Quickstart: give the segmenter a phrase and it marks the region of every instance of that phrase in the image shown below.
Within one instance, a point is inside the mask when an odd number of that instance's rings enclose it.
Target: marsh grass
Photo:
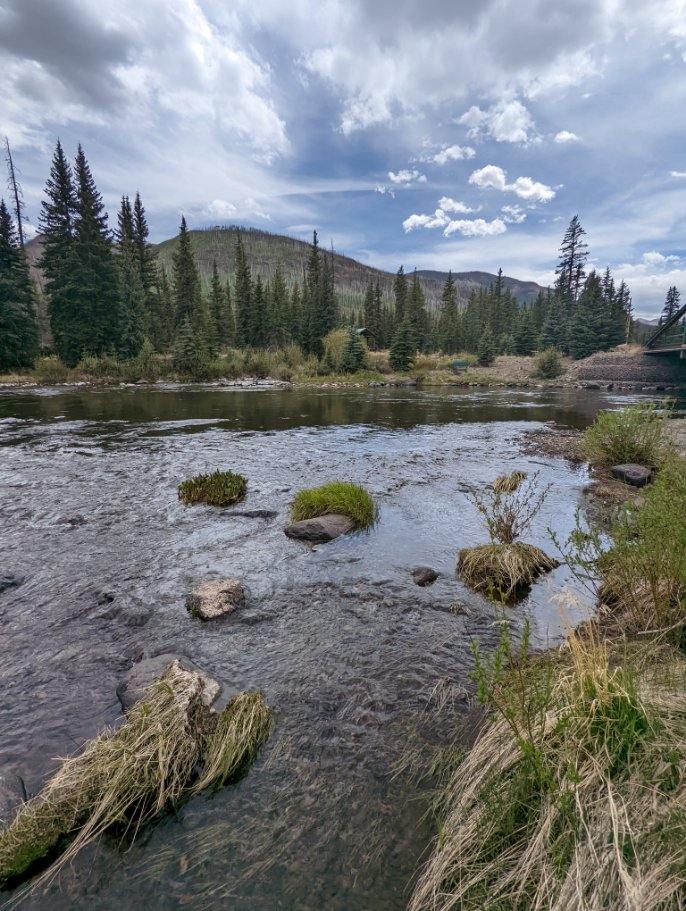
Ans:
[[[245,692],[235,696],[218,717],[215,729],[209,737],[205,748],[202,773],[193,788],[197,792],[209,787],[217,789],[234,779],[253,761],[260,747],[268,737],[271,725],[271,713],[261,692]]]
[[[610,647],[592,636],[573,635],[558,653],[531,657],[526,634],[520,649],[513,646],[506,634],[492,659],[484,660],[476,649],[476,679],[479,697],[493,712],[473,748],[456,767],[446,794],[447,810],[432,855],[420,877],[409,907],[410,911],[481,911],[486,908],[501,911],[644,911],[682,911],[686,898],[683,870],[686,862],[686,708],[683,697],[686,663],[672,652],[663,650],[641,657],[639,651],[614,653]]]
[[[525,471],[515,471],[509,474],[497,477],[493,485],[493,490],[497,493],[501,494],[506,493],[514,493],[520,486],[527,476]]]
[[[548,556],[545,552],[531,544],[519,542],[509,544],[493,543],[470,548],[460,549],[458,557],[458,570],[462,578],[471,588],[484,594],[492,600],[510,602],[525,594],[528,589],[538,576],[553,569],[559,565],[558,561]]]
[[[247,487],[247,481],[242,475],[229,471],[216,471],[211,473],[198,475],[181,483],[178,489],[179,499],[186,505],[201,503],[223,507],[231,505],[245,498]]]
[[[585,432],[583,444],[584,452],[591,463],[603,467],[610,467],[618,464],[635,463],[649,467],[660,467],[666,455],[665,431],[666,411],[648,403],[641,403],[616,411],[600,411],[594,422]]]
[[[349,516],[354,522],[358,529],[369,527],[377,520],[377,509],[371,496],[363,487],[351,482],[333,481],[318,487],[299,491],[294,498],[291,508],[291,517],[294,522],[333,513]]]

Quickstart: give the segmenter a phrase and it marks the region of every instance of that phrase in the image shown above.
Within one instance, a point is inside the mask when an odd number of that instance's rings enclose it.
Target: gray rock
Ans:
[[[25,581],[25,577],[20,576],[9,573],[0,573],[0,594],[9,589],[20,586]]]
[[[116,689],[116,694],[125,713],[136,702],[144,696],[149,685],[163,674],[173,664],[177,661],[182,669],[198,674],[204,682],[203,700],[204,704],[209,707],[214,703],[220,692],[220,686],[218,682],[206,674],[191,660],[184,656],[176,655],[172,653],[164,653],[156,656],[145,658],[133,665]]]
[[[354,521],[348,516],[337,514],[327,514],[317,518],[303,520],[289,524],[284,530],[285,534],[292,539],[306,541],[314,543],[325,543],[352,531],[355,526]]]
[[[433,584],[440,574],[429,566],[418,566],[411,569],[411,574],[415,583],[422,588]]]
[[[248,509],[244,510],[225,510],[224,515],[236,516],[245,518],[272,519],[278,515],[278,512],[274,510],[264,509]]]
[[[619,465],[611,467],[611,472],[614,478],[636,487],[642,487],[648,484],[652,479],[652,471],[647,467],[631,463]]]
[[[13,776],[0,774],[0,827],[9,822],[14,816],[17,809],[24,801],[26,796],[21,779],[17,776]]]
[[[244,607],[246,599],[243,585],[237,579],[229,578],[221,580],[209,580],[202,583],[187,597],[186,608],[191,615],[202,620],[210,620],[222,617],[232,613],[238,608]]]

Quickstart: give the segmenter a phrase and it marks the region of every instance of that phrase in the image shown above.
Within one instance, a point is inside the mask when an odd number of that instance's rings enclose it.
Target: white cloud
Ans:
[[[440,199],[438,204],[440,209],[445,212],[457,214],[465,214],[478,211],[478,208],[473,208],[460,201],[445,196]]]
[[[402,169],[397,172],[389,171],[388,176],[392,183],[399,185],[408,185],[412,183],[425,183],[427,180],[426,176],[415,169]]]
[[[516,100],[498,102],[485,111],[477,106],[473,106],[460,117],[457,122],[468,127],[468,136],[476,140],[489,136],[498,142],[519,143],[526,143],[533,138],[534,121],[526,107]]]
[[[233,203],[220,199],[216,199],[208,204],[205,211],[209,216],[225,219],[236,215],[237,211],[237,207]]]
[[[555,134],[554,138],[554,142],[560,144],[565,144],[579,142],[581,138],[576,134],[570,131],[562,130]]]
[[[403,228],[406,233],[419,228],[433,229],[434,228],[444,227],[448,225],[450,220],[443,210],[437,208],[434,215],[418,214],[412,214],[403,221]]]
[[[657,251],[648,251],[643,254],[641,263],[649,267],[663,266],[669,263],[679,262],[680,258],[675,255],[665,255]]]
[[[385,184],[380,184],[375,187],[375,191],[377,194],[390,196],[391,198],[395,198],[395,194],[393,190]]]
[[[251,197],[243,200],[237,204],[221,199],[216,199],[210,202],[204,209],[202,214],[222,220],[251,217],[261,218],[267,220],[271,220],[269,215],[258,201]]]
[[[469,183],[481,189],[494,189],[504,192],[511,192],[521,198],[529,201],[545,203],[555,198],[555,191],[549,186],[536,181],[529,177],[518,177],[513,183],[507,183],[507,174],[500,166],[488,165],[480,169],[476,170],[470,175]]]
[[[501,218],[496,218],[491,221],[487,221],[483,219],[461,220],[456,220],[450,221],[443,233],[446,238],[458,232],[464,236],[479,237],[495,236],[505,233],[507,229],[506,225]]]
[[[505,222],[508,223],[521,224],[526,218],[526,213],[519,205],[505,205],[500,208],[503,213]]]
[[[452,145],[445,147],[430,158],[428,160],[440,165],[444,165],[451,161],[470,159],[475,156],[475,150],[469,146]]]
[[[670,176],[674,178],[686,178],[686,171],[683,171],[673,170],[671,171],[670,172]]]

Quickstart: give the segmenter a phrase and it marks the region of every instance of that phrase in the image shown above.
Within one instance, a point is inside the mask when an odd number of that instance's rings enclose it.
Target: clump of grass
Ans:
[[[649,467],[658,467],[664,459],[666,453],[665,438],[666,413],[653,404],[641,403],[616,411],[603,411],[599,413],[594,422],[587,430],[584,436],[583,448],[590,462],[602,467],[610,467],[618,464],[635,463]]]
[[[494,711],[473,748],[457,767],[446,791],[447,810],[434,851],[419,880],[409,907],[410,911],[460,911],[554,909],[569,911],[681,911],[686,900],[683,872],[686,861],[686,712],[682,695],[686,677],[686,663],[669,652],[658,653],[641,662],[625,654],[613,656],[605,643],[573,634],[566,648],[555,655],[536,659],[513,648],[506,637],[490,663],[476,655],[478,696]]]
[[[72,843],[48,872],[54,873],[115,823],[131,831],[181,797],[200,757],[202,741],[196,721],[201,709],[202,680],[198,676],[173,665],[165,676],[151,685],[146,698],[133,706],[124,724],[115,731],[107,730],[88,744],[81,755],[66,760],[41,793],[23,805],[9,827],[0,834],[0,884],[21,877],[37,861],[52,851],[63,837],[73,836]]]
[[[515,471],[509,474],[497,477],[493,485],[493,490],[497,493],[514,493],[519,487],[526,477],[526,472],[519,471]]]
[[[340,514],[348,516],[354,521],[357,528],[365,528],[373,524],[377,517],[377,509],[371,496],[363,487],[351,482],[333,481],[316,488],[301,490],[296,494],[291,507],[291,516],[293,521],[315,518],[327,514]]]
[[[508,602],[514,600],[528,589],[538,576],[557,567],[559,562],[534,545],[521,542],[516,542],[509,544],[490,544],[461,549],[458,556],[458,570],[462,578],[470,587],[494,600]]]
[[[50,384],[55,383],[63,383],[68,381],[70,377],[70,373],[69,369],[57,356],[49,355],[37,359],[34,365],[33,372],[38,382]]]
[[[181,483],[178,489],[179,499],[186,504],[204,503],[222,507],[231,505],[245,498],[247,487],[247,481],[242,475],[229,471],[216,471],[211,473],[198,475]]]
[[[252,762],[262,744],[268,737],[271,725],[271,713],[261,692],[245,692],[234,697],[219,716],[214,730],[209,738],[205,749],[203,769],[194,787],[197,792],[208,787],[219,788],[237,777],[244,768]]]

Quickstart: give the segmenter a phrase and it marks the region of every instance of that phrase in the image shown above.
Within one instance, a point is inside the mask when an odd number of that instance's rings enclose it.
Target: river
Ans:
[[[21,584],[0,593],[0,775],[11,781],[20,775],[29,794],[37,792],[57,763],[104,727],[122,719],[116,687],[134,660],[166,652],[188,656],[222,684],[222,703],[238,690],[261,688],[275,713],[275,731],[247,776],[211,797],[200,796],[146,830],[126,852],[112,838],[85,852],[48,889],[25,897],[22,907],[53,911],[132,908],[369,911],[404,908],[411,880],[431,839],[431,783],[416,774],[451,737],[467,708],[472,640],[489,649],[497,642],[499,610],[466,588],[454,575],[457,549],[486,540],[485,529],[468,497],[505,471],[536,471],[552,489],[527,539],[554,554],[547,528],[563,536],[571,529],[589,477],[585,467],[521,451],[524,434],[548,421],[581,428],[601,409],[627,400],[592,390],[245,390],[172,386],[111,389],[62,388],[0,391],[0,572],[20,577]],[[377,526],[312,550],[284,537],[283,528],[294,491],[335,478],[356,480],[368,488],[381,508]],[[588,608],[565,565],[535,584],[528,599],[507,610],[516,625],[530,615],[538,643],[550,642]],[[232,468],[248,477],[247,515],[178,502],[176,485],[186,477],[215,468]],[[202,580],[230,575],[240,578],[249,589],[249,604],[226,621],[204,624],[187,616],[185,595]],[[428,564],[441,574],[433,587],[417,588],[409,573],[416,564]]]

